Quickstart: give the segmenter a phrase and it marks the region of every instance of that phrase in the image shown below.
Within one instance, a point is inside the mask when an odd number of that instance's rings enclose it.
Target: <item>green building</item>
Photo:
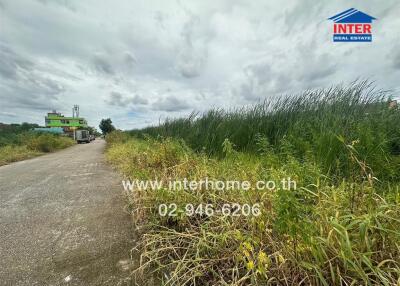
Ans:
[[[87,125],[87,121],[82,117],[66,117],[62,115],[62,114],[55,111],[48,113],[46,117],[45,118],[45,126],[48,127],[62,127],[65,131],[69,131],[73,129],[81,128],[85,128],[89,125]]]

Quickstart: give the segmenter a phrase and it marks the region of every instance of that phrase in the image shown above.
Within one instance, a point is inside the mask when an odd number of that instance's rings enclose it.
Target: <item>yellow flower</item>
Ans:
[[[244,248],[243,253],[248,259],[250,257],[250,253],[245,249]]]
[[[252,245],[248,242],[247,241],[242,244],[246,247],[245,248],[252,252],[253,250],[253,249]]]
[[[283,264],[285,261],[285,259],[280,253],[277,258],[278,258],[278,262],[281,264]]]
[[[260,264],[269,264],[270,261],[269,258],[265,252],[261,251],[260,251],[258,255],[258,260]]]
[[[254,263],[251,259],[246,265],[246,266],[249,271],[254,269]]]

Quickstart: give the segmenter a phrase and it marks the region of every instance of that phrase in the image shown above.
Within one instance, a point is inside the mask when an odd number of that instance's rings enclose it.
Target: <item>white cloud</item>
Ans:
[[[45,111],[56,108],[68,115],[74,104],[79,104],[81,112],[93,126],[97,126],[101,118],[110,117],[118,128],[136,128],[157,123],[167,117],[185,115],[194,110],[203,111],[213,107],[228,107],[247,104],[283,93],[296,93],[308,88],[315,88],[353,80],[357,78],[372,78],[381,88],[398,90],[400,71],[399,56],[400,2],[393,0],[383,2],[371,0],[356,3],[357,8],[378,18],[373,27],[373,43],[331,43],[332,24],[326,18],[350,7],[347,1],[316,2],[311,0],[299,1],[176,1],[138,1],[122,0],[115,3],[97,0],[78,1],[46,0],[28,1],[18,0],[8,1],[0,0],[1,19],[0,48],[0,122],[18,122],[27,121],[43,123]]]

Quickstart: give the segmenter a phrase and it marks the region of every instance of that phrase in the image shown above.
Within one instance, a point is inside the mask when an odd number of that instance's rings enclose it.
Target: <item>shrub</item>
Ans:
[[[65,148],[74,144],[75,142],[70,138],[52,134],[41,133],[27,132],[23,132],[18,134],[13,134],[16,136],[12,136],[12,140],[5,136],[7,144],[0,148],[0,165],[6,164],[12,162],[27,159],[39,155],[44,152],[44,153],[51,152],[61,149]]]
[[[113,131],[107,134],[106,133],[105,139],[108,144],[108,145],[112,145],[114,143],[121,143],[125,142],[129,139],[129,135],[121,131],[115,130],[117,131]]]
[[[73,140],[67,137],[58,136],[56,135],[43,133],[37,136],[34,136],[27,141],[26,144],[29,149],[38,151],[43,152],[53,152],[53,151],[67,147],[73,144]]]
[[[200,115],[193,113],[188,118],[170,119],[159,125],[129,132],[138,138],[149,136],[153,138],[166,138],[170,137],[183,139],[187,145],[194,150],[212,155],[224,156],[223,143],[227,138],[237,151],[257,153],[259,148],[257,138],[262,137],[268,142],[269,148],[277,151],[284,152],[301,160],[311,157],[324,171],[328,175],[337,180],[351,175],[351,165],[346,154],[346,145],[353,145],[360,161],[367,162],[377,177],[392,180],[397,180],[398,164],[395,164],[400,144],[400,113],[398,109],[389,109],[390,94],[376,89],[368,82],[357,82],[347,87],[339,86],[332,88],[305,92],[299,95],[290,97],[283,97],[273,100],[266,100],[262,103],[246,108],[240,108],[227,111],[221,110],[212,110]]]

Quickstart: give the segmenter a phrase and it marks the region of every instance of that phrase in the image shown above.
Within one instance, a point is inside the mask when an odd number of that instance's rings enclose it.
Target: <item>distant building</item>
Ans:
[[[64,129],[61,127],[39,127],[32,129],[37,132],[43,132],[55,134],[65,134]]]
[[[53,111],[49,113],[48,113],[46,117],[45,118],[45,126],[48,127],[61,127],[66,133],[70,132],[75,129],[88,127],[87,122],[83,117],[66,117],[60,113],[56,112],[57,111]]]

